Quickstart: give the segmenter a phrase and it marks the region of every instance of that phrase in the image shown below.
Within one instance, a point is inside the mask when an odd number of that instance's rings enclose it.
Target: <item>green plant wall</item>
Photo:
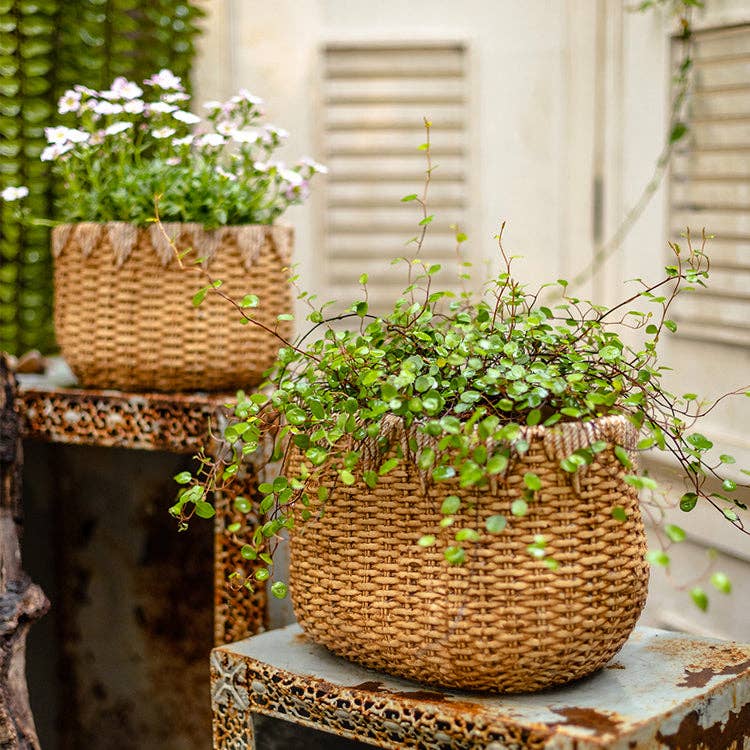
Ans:
[[[27,185],[31,191],[27,204],[35,216],[53,217],[55,186],[48,164],[38,161],[45,144],[44,127],[54,122],[57,100],[63,91],[77,83],[103,89],[118,75],[139,81],[166,66],[189,82],[201,9],[186,0],[0,0],[0,189],[10,185]],[[0,204],[0,349],[19,354],[34,347],[48,353],[55,348],[52,322],[52,275],[48,229],[20,225],[14,218],[13,206]]]

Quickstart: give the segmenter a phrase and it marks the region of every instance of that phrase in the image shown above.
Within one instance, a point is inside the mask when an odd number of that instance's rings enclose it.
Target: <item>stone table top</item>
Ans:
[[[215,719],[215,749],[252,747],[252,712],[269,715],[385,748],[519,750],[524,747],[539,750],[641,750],[661,748],[672,750],[713,750],[750,748],[750,645],[705,639],[649,628],[637,628],[620,653],[601,672],[567,686],[533,694],[497,696],[428,687],[361,668],[308,641],[298,626],[294,625],[215,649],[212,655],[212,691]],[[245,724],[249,727],[241,740],[236,734]]]

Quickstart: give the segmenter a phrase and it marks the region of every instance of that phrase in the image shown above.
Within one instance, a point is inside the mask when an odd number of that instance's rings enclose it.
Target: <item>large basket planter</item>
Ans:
[[[53,229],[56,336],[63,355],[84,387],[147,391],[229,390],[256,384],[278,354],[279,340],[256,325],[241,325],[239,313],[227,302],[210,293],[198,308],[191,304],[192,297],[207,280],[194,270],[180,270],[173,248],[158,225],[140,229],[125,222],[64,224]],[[196,224],[164,224],[164,229],[181,250],[193,248],[213,278],[223,280],[221,290],[237,300],[250,293],[260,297],[260,306],[249,311],[257,320],[286,337],[291,334],[290,322],[278,322],[277,315],[292,312],[293,303],[285,269],[290,263],[293,234],[289,227],[246,225],[207,230]]]
[[[354,662],[401,677],[454,688],[513,693],[540,690],[585,676],[604,666],[627,640],[645,603],[648,583],[645,535],[636,491],[623,481],[625,470],[609,448],[597,454],[594,462],[573,477],[560,469],[559,460],[596,439],[632,450],[637,434],[624,417],[604,417],[587,424],[525,428],[529,450],[493,488],[467,491],[449,483],[430,484],[412,462],[403,464],[382,478],[374,491],[360,481],[350,487],[335,481],[335,473],[323,480],[330,493],[323,512],[296,526],[291,546],[290,585],[297,619],[311,639]],[[467,526],[483,529],[486,517],[505,514],[509,525],[500,535],[487,534],[467,550],[467,560],[463,566],[447,566],[441,553],[457,529]],[[544,484],[525,517],[512,517],[509,505],[522,494],[524,472],[535,472]],[[447,494],[459,494],[467,511],[457,518],[452,530],[439,529],[441,502]],[[540,533],[546,537],[548,554],[560,564],[556,571],[529,555],[527,548]],[[409,448],[398,421],[386,426],[392,441]],[[439,544],[425,550],[415,543],[426,532],[438,536]],[[624,523],[612,517],[612,507],[622,506],[629,517]]]

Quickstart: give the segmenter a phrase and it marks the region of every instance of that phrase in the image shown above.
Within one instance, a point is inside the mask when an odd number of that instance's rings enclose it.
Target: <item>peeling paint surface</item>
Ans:
[[[564,687],[529,695],[497,696],[430,689],[358,667],[307,641],[296,625],[214,650],[212,662],[212,681],[215,686],[234,669],[235,688],[247,688],[248,708],[214,700],[215,750],[226,750],[241,733],[251,749],[252,711],[388,748],[422,748],[429,750],[482,748],[524,750],[744,750],[750,747],[750,646],[696,638],[647,628],[638,628],[608,669]],[[700,676],[686,681],[686,674]]]

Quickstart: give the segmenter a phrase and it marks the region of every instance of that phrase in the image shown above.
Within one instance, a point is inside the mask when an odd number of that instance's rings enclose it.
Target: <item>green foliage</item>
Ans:
[[[33,216],[52,216],[54,197],[65,194],[61,184],[51,175],[50,164],[38,161],[45,146],[44,125],[51,123],[58,97],[75,83],[101,89],[117,75],[141,79],[153,70],[167,67],[186,80],[191,70],[201,10],[189,0],[69,0],[0,0],[0,189],[24,184],[30,191],[27,207]],[[47,228],[22,222],[13,205],[0,202],[0,349],[19,354],[34,347],[46,352],[55,348],[52,326],[52,272]]]
[[[657,282],[635,281],[636,290],[610,308],[571,296],[565,279],[536,289],[523,285],[513,276],[512,263],[502,247],[502,229],[497,238],[503,266],[479,296],[434,290],[430,264],[420,260],[421,240],[417,240],[417,257],[405,260],[409,282],[387,316],[358,315],[356,300],[345,314],[326,319],[326,305],[311,304],[308,319],[320,336],[284,343],[261,395],[238,398],[234,420],[225,431],[230,466],[239,467],[244,455],[271,442],[270,459],[282,458],[293,446],[303,457],[300,472],[283,474],[261,489],[270,520],[249,544],[258,554],[275,546],[278,531],[294,527],[294,508],[308,509],[323,477],[337,477],[345,485],[362,479],[370,488],[405,462],[413,462],[434,485],[447,483],[440,503],[441,529],[452,529],[442,553],[447,563],[459,566],[488,535],[504,533],[535,504],[545,502],[545,482],[537,473],[525,472],[516,479],[517,495],[510,506],[511,517],[493,516],[472,526],[459,495],[449,494],[456,484],[477,494],[510,476],[529,447],[523,432],[531,424],[553,430],[566,421],[590,421],[604,415],[624,415],[640,432],[639,450],[656,449],[677,457],[691,491],[683,498],[682,509],[688,511],[699,502],[713,505],[738,529],[745,530],[736,508],[744,509],[733,494],[739,485],[723,483],[725,494],[717,496],[706,483],[734,460],[730,457],[712,458],[713,444],[694,427],[712,407],[693,397],[673,396],[661,382],[666,369],[657,351],[661,339],[672,334],[669,311],[679,294],[708,282],[708,264],[703,245],[695,248],[688,232],[686,249],[673,244],[674,262]],[[623,481],[650,497],[658,488],[654,479],[636,471],[629,448],[595,440],[560,461],[563,473],[571,476],[605,455],[619,468]],[[227,465],[206,463],[191,485],[209,493],[221,487]],[[419,435],[407,445],[390,444],[382,428],[384,419],[402,421],[406,433]],[[548,557],[543,534],[526,548],[529,555],[554,571],[559,563]],[[432,549],[439,541],[434,529],[424,529],[414,545]],[[669,566],[668,552],[654,549],[647,557],[654,565]],[[666,526],[668,540],[680,543],[686,533],[676,525]],[[562,299],[546,300],[543,292],[548,285],[563,290]],[[614,505],[611,518],[621,523],[629,521],[623,507]],[[376,438],[380,451],[374,459],[364,444]],[[427,217],[425,197],[408,196]],[[346,331],[335,325],[346,319],[357,324]],[[324,513],[328,490],[317,496]],[[186,504],[180,517],[186,521],[192,511]],[[360,279],[367,299],[367,279]]]

